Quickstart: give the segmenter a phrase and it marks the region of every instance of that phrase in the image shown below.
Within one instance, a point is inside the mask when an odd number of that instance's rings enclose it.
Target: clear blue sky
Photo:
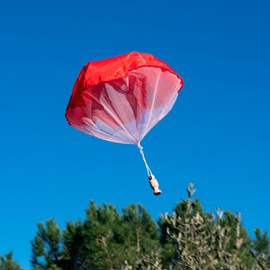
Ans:
[[[15,258],[26,269],[30,269],[29,261],[31,252],[30,242],[35,236],[38,222],[53,218],[63,227],[68,220],[84,219],[84,213],[90,199],[98,203],[110,202],[120,209],[134,202],[142,203],[156,220],[163,211],[171,212],[176,202],[186,197],[185,188],[189,182],[194,182],[197,189],[196,195],[207,211],[213,211],[217,205],[222,209],[241,212],[244,224],[252,234],[254,227],[270,230],[270,121],[270,32],[269,1],[215,1],[160,1],[101,1],[63,1],[3,0],[0,9],[0,89],[1,93],[0,174],[0,211],[1,215],[0,254],[13,250]],[[183,77],[185,84],[171,113],[148,134],[142,143],[151,168],[159,180],[163,194],[158,197],[152,196],[144,166],[136,146],[116,144],[100,140],[79,132],[68,125],[64,117],[65,110],[75,80],[82,66],[90,60],[96,60],[118,55],[131,51],[139,51],[153,54],[166,62]]]

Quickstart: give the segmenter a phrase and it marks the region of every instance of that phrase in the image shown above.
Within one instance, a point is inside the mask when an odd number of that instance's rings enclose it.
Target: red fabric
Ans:
[[[133,121],[144,121],[138,119],[143,117],[142,112],[145,110],[154,110],[166,105],[181,89],[183,85],[183,80],[164,62],[149,54],[134,52],[100,61],[92,61],[85,65],[81,71],[75,83],[69,103],[66,112],[66,117],[70,125],[83,131],[96,136],[95,132],[85,130],[82,126],[88,126],[95,127],[96,121],[101,121],[114,129],[116,133],[123,129],[131,133],[125,125]],[[108,131],[96,130],[97,134],[106,132]],[[149,125],[151,119],[147,119]],[[133,137],[133,134],[127,135]],[[156,119],[153,123],[157,123]]]
[[[130,71],[139,67],[145,66],[154,67],[158,67],[165,70],[169,71],[177,76],[182,80],[179,75],[172,70],[168,65],[154,56],[150,54],[135,52],[130,53],[98,61],[91,61],[84,66],[79,75],[75,83],[72,94],[69,104],[70,107],[75,107],[81,104],[80,95],[82,92],[91,86],[97,85],[98,83],[103,82],[109,81],[121,78],[128,76],[129,72]],[[182,86],[179,90],[181,90]]]
[[[84,83],[84,87],[94,86],[101,82],[109,81],[125,77],[129,75],[129,71],[143,66],[158,67],[176,74],[178,76],[167,64],[158,59],[154,56],[149,54],[134,52],[107,59],[98,61],[92,61],[87,64],[83,69],[81,73],[83,73]]]

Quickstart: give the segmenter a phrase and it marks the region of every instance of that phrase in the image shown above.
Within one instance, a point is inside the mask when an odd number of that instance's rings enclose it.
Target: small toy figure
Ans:
[[[157,180],[153,174],[152,174],[148,176],[151,188],[155,191],[154,192],[153,194],[156,196],[161,194],[161,190],[159,189],[159,185]]]

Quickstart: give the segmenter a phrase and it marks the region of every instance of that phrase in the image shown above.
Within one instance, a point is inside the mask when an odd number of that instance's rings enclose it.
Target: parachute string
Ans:
[[[151,121],[153,112],[157,101],[158,96],[157,91],[158,93],[157,88],[158,88],[157,86],[161,78],[161,70],[159,70],[159,72],[157,76],[154,88],[155,89],[152,99],[150,106],[150,110],[149,115],[147,120],[147,124],[145,126],[145,131],[150,130],[149,126],[151,125]]]
[[[90,97],[98,103],[100,103],[103,107],[104,111],[108,114],[108,118],[112,118],[110,119],[113,120],[125,131],[126,131],[132,141],[136,141],[136,137],[135,139],[132,133],[126,126],[116,111],[112,103],[111,105],[108,100],[106,100],[107,104],[106,104],[104,100],[98,99],[95,95],[91,93],[87,93]],[[103,90],[102,93],[104,96],[104,92],[107,94],[108,94],[108,90],[107,93],[104,91]],[[106,90],[106,87],[103,88]]]
[[[151,176],[152,174],[151,170],[147,163],[143,150],[143,148],[139,142],[137,145],[138,147],[143,160],[147,171],[148,176]]]

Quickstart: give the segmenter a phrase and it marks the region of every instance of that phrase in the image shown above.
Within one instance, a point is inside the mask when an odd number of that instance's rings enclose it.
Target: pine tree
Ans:
[[[121,226],[119,227],[121,230],[121,234],[123,238],[122,244],[124,248],[125,252],[125,261],[127,261],[134,266],[138,265],[144,261],[148,256],[148,260],[154,256],[159,253],[160,246],[159,245],[159,234],[157,224],[153,221],[152,217],[148,214],[145,208],[141,205],[132,204],[128,207],[123,209],[123,214],[121,220]]]
[[[54,270],[160,270],[178,270],[182,269],[203,270],[270,270],[269,253],[269,239],[267,233],[257,229],[255,233],[256,239],[252,241],[241,224],[241,215],[221,210],[217,208],[215,213],[204,212],[199,200],[193,198],[195,191],[194,187],[191,183],[187,190],[189,199],[176,203],[173,214],[163,214],[158,223],[153,220],[142,205],[132,204],[122,210],[122,214],[119,214],[114,206],[110,204],[97,205],[92,201],[86,211],[86,217],[84,221],[68,222],[64,230],[60,230],[55,221],[49,219],[45,225],[39,222],[37,235],[32,242],[32,265],[35,270],[43,269]],[[3,265],[11,262],[12,255],[0,257]],[[20,270],[20,268],[1,268],[3,269]]]
[[[61,250],[61,234],[60,230],[58,226],[54,220],[51,219],[46,222],[46,227],[41,223],[38,224],[38,231],[37,235],[32,243],[31,241],[33,255],[32,256],[31,262],[35,270],[47,269],[56,270],[61,269],[62,263],[62,258],[60,248]]]
[[[87,255],[85,247],[84,249],[85,244],[84,229],[84,224],[80,221],[76,221],[78,222],[68,222],[66,227],[64,231],[63,232],[63,248],[62,252],[63,258],[63,269],[68,270],[74,270],[87,269],[86,266],[86,261]]]
[[[16,263],[13,259],[13,255],[11,251],[10,253],[9,253],[4,256],[0,256],[0,270],[22,270],[22,269],[18,263]]]
[[[110,270],[119,268],[119,263],[121,251],[117,240],[117,231],[120,221],[120,217],[115,207],[110,204],[104,204],[101,208],[100,206],[96,206],[94,202],[91,202],[89,207],[86,212],[86,220],[84,224],[84,245],[82,249],[85,265],[89,269],[106,269]]]
[[[261,229],[257,228],[256,230],[255,228],[255,235],[256,239],[254,240],[253,245],[256,255],[263,256],[270,259],[269,238],[267,232],[262,233]]]
[[[253,249],[252,250],[252,254],[256,259],[257,265],[261,267],[263,269],[270,269],[270,243],[269,238],[267,232],[262,233],[261,229],[257,228],[256,230],[255,228],[255,237],[256,237],[252,244]]]
[[[188,187],[188,200],[185,200],[176,205],[173,215],[164,214],[159,222],[161,228],[163,245],[164,249],[163,256],[163,261],[167,268],[178,270],[179,269],[226,269],[230,270],[251,269],[261,269],[259,265],[250,254],[251,242],[248,237],[246,230],[241,225],[241,214],[234,215],[230,212],[224,212],[218,209],[216,214],[204,213],[198,201],[192,198],[194,191],[193,184]],[[169,247],[170,253],[168,253],[167,247]],[[264,269],[269,269],[264,265]]]

